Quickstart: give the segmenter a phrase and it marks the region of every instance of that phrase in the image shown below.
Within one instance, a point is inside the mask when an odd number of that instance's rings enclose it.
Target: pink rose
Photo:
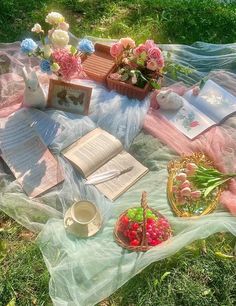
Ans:
[[[156,60],[158,67],[160,68],[164,67],[164,58],[161,50],[157,47],[153,47],[148,50],[148,55],[150,58],[151,59]]]
[[[120,43],[115,43],[111,46],[110,51],[110,53],[112,57],[118,57],[123,51],[123,45]]]
[[[156,61],[156,60],[151,59],[151,61],[150,59],[147,63],[147,69],[151,70],[152,71],[156,71],[158,69],[158,65]]]
[[[146,40],[145,44],[145,48],[148,50],[152,48],[156,47],[154,41],[152,40]]]
[[[112,73],[112,75],[111,73],[109,77],[114,80],[120,80],[121,79],[121,75],[118,73]]]
[[[135,41],[129,37],[125,37],[127,38],[121,38],[119,41],[120,45],[121,43],[123,47],[126,48],[129,46],[130,48],[134,48],[135,46]]]
[[[136,56],[138,56],[142,54],[144,51],[146,54],[146,48],[144,44],[140,44],[139,46],[134,49],[134,51],[133,51]]]

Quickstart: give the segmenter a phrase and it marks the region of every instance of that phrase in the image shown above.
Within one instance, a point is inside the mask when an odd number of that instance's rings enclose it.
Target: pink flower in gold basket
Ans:
[[[64,79],[69,80],[74,76],[82,71],[81,60],[79,56],[71,54],[67,49],[58,49],[54,51],[52,55],[53,56],[53,60],[60,66],[60,69],[58,71],[59,75],[61,75]]]

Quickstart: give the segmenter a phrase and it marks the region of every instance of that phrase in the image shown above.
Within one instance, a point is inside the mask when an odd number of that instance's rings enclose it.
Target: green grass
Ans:
[[[0,5],[0,42],[12,42],[32,35],[30,29],[36,21],[44,24],[45,15],[52,10],[59,11],[64,14],[67,20],[71,25],[71,32],[80,37],[90,35],[109,38],[119,38],[123,36],[132,36],[138,43],[150,37],[157,42],[166,43],[181,43],[190,44],[198,40],[214,43],[228,43],[236,41],[236,3],[226,4],[211,0],[126,0],[122,1],[94,0],[1,0]],[[232,255],[235,238],[228,234],[219,234],[207,239],[207,253],[202,253],[201,241],[193,244],[174,256],[152,265],[131,280],[100,305],[127,306],[141,305],[146,306],[166,306],[170,305],[185,306],[231,306],[236,305],[236,264],[235,259],[225,259],[216,255],[216,251]],[[0,212],[0,276],[0,306],[5,306],[12,300],[17,306],[38,305],[52,305],[48,293],[49,276],[40,252],[34,242],[35,236],[21,227],[5,215]]]
[[[49,275],[46,268],[41,254],[38,248],[34,242],[35,236],[2,213],[0,213],[0,294],[0,306],[4,306],[8,304],[9,301],[16,299],[16,305],[28,306],[35,305],[52,305],[49,297],[48,290]]]
[[[103,306],[132,306],[136,305],[151,306],[170,306],[174,305],[181,306],[208,306],[212,305],[217,306],[231,306],[236,305],[236,258],[226,259],[217,255],[215,251],[231,255],[232,256],[236,238],[229,234],[217,234],[207,239],[206,248],[202,241],[198,241],[187,247],[176,255],[151,265],[138,275],[132,279],[110,297],[98,305]],[[15,299],[17,306],[39,305],[52,306],[48,293],[48,288],[49,276],[40,252],[34,242],[35,236],[10,219],[1,212],[0,217],[2,221],[0,225],[0,262],[1,266],[0,275],[0,306],[5,306],[10,301]]]
[[[19,40],[31,34],[30,29],[36,21],[43,24],[45,16],[49,11],[54,10],[62,12],[66,17],[68,21],[72,24],[71,29],[73,33],[80,37],[87,35],[116,38],[126,35],[131,36],[140,42],[148,37],[153,39],[158,42],[167,43],[185,43],[189,44],[199,40],[215,43],[227,43],[236,41],[236,4],[233,0],[231,4],[220,3],[215,0],[125,0],[112,1],[106,0],[29,0],[0,0],[0,41],[5,42],[9,42]]]

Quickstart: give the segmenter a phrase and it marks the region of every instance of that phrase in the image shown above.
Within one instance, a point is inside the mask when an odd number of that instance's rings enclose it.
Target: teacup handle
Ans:
[[[74,222],[72,218],[70,217],[67,218],[65,224],[66,222],[66,227],[71,226]]]

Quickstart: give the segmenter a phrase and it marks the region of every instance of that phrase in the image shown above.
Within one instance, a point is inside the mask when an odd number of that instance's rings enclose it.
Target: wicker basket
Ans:
[[[123,95],[125,95],[130,98],[141,100],[143,100],[150,91],[151,89],[151,87],[149,83],[146,84],[144,88],[140,88],[131,84],[127,83],[117,80],[110,78],[110,74],[114,73],[117,69],[116,65],[107,77],[107,86],[109,90],[114,90],[119,93]]]
[[[147,193],[143,191],[141,199],[141,206],[143,209],[143,222],[141,222],[142,228],[142,237],[141,244],[138,246],[133,246],[129,245],[129,242],[127,237],[126,237],[119,231],[120,221],[122,217],[127,215],[129,209],[125,210],[119,217],[116,223],[114,230],[114,238],[118,245],[122,247],[131,251],[140,252],[144,252],[154,247],[149,245],[148,244],[146,233],[146,228],[147,220],[146,213],[148,209],[152,211],[158,218],[163,218],[165,219],[163,215],[162,215],[157,211],[149,207],[148,208],[147,199]],[[170,233],[169,238],[171,235]]]

